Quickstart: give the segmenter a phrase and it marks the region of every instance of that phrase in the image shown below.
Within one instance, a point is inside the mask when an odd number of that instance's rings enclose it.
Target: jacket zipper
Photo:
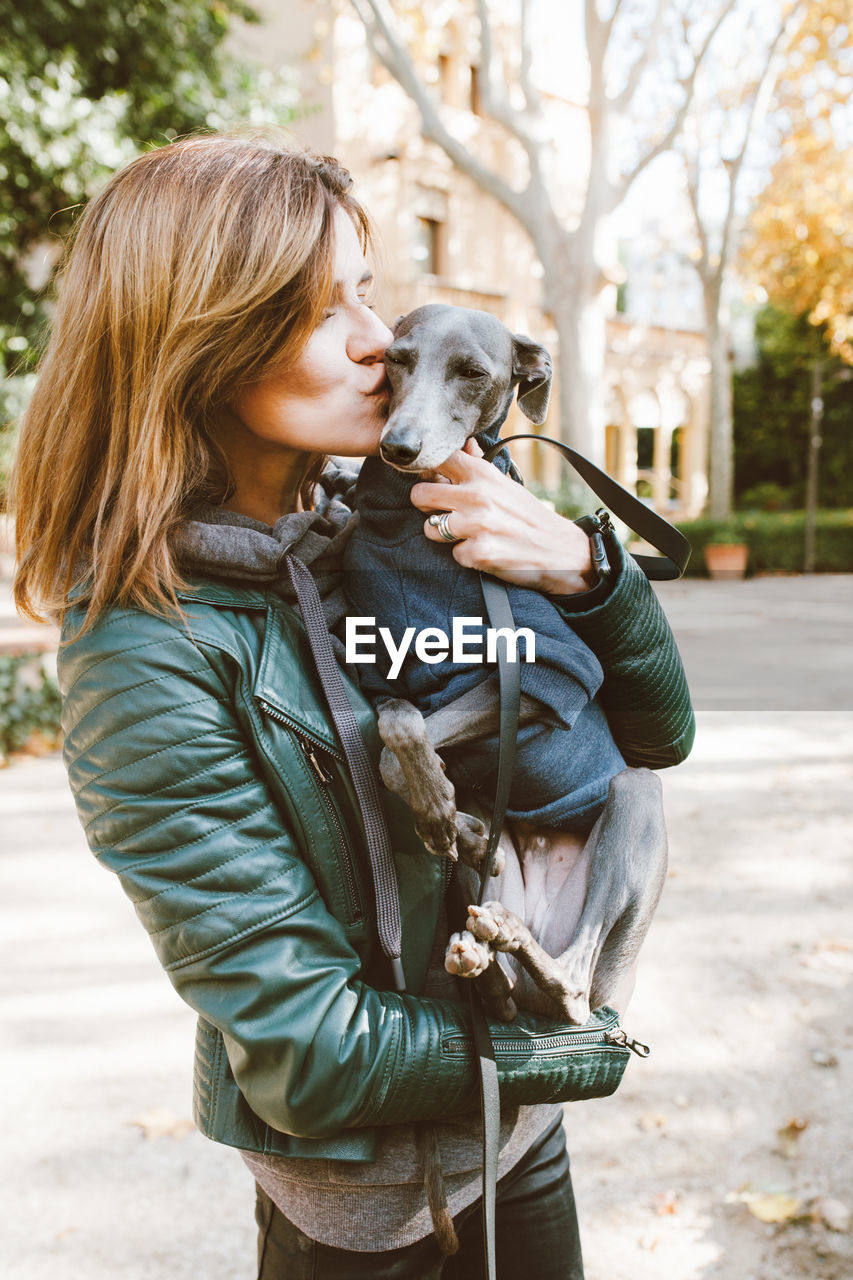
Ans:
[[[363,915],[355,874],[349,853],[344,829],[329,791],[329,785],[332,780],[331,775],[327,774],[320,763],[310,742],[306,739],[299,739],[301,747],[318,779],[319,787],[327,813],[331,820],[338,837],[339,844],[343,855],[342,860],[350,896],[356,915]]]
[[[355,920],[364,916],[364,910],[344,828],[329,790],[333,777],[324,767],[318,757],[318,752],[326,752],[335,759],[344,761],[343,753],[337,751],[308,731],[292,722],[286,715],[259,698],[259,703],[264,713],[293,731],[318,783],[318,790],[322,798],[325,811],[337,836],[350,902]]]
[[[264,713],[293,731],[298,738],[303,738],[342,763],[345,758],[343,752],[311,732],[300,723],[266,701],[262,698],[257,698],[258,704]]]

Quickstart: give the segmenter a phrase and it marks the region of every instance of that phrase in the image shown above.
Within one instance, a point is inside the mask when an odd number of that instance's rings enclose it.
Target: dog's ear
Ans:
[[[553,371],[550,355],[544,347],[523,334],[515,334],[513,338],[513,380],[518,382],[518,405],[528,419],[538,425],[545,421],[549,403]]]

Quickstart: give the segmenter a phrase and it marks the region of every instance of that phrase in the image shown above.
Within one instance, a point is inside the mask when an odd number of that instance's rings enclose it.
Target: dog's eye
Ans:
[[[483,378],[488,376],[484,369],[474,366],[467,366],[460,370],[461,376],[467,380],[474,380]]]

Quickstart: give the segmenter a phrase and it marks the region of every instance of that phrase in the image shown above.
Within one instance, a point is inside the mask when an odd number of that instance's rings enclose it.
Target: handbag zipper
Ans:
[[[336,834],[354,919],[364,917],[364,908],[349,850],[345,831],[329,790],[333,777],[324,767],[318,757],[318,752],[326,752],[335,759],[344,761],[343,754],[331,748],[301,726],[297,726],[290,718],[259,698],[259,704],[264,713],[294,732],[297,741],[307,760],[318,783],[318,791],[322,797],[324,808]]]
[[[605,1040],[612,1044],[627,1048],[641,1058],[647,1058],[651,1052],[650,1047],[642,1042],[629,1038],[623,1028],[615,1027],[605,1032]]]
[[[580,1050],[603,1049],[611,1045],[627,1049],[641,1057],[648,1057],[651,1051],[649,1046],[628,1037],[624,1030],[617,1025],[615,1016],[590,1031],[575,1033],[564,1032],[550,1036],[536,1035],[529,1038],[514,1040],[501,1038],[495,1045],[503,1051],[529,1053],[532,1047],[539,1049]],[[450,1037],[442,1043],[442,1050],[453,1054],[470,1052],[473,1047],[473,1040],[467,1036]]]

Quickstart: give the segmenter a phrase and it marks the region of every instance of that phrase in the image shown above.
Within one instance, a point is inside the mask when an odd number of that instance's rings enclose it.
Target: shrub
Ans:
[[[796,506],[794,487],[780,485],[773,481],[763,481],[746,490],[737,498],[737,509],[744,511],[768,511],[793,510]]]
[[[749,548],[748,573],[753,574],[780,572],[801,572],[803,568],[805,528],[805,512],[753,512],[736,513],[723,522],[704,517],[678,526],[692,544],[692,555],[686,571],[687,576],[705,576],[704,545],[723,540],[724,534],[733,540],[746,542]],[[853,572],[853,511],[836,511],[822,510],[817,515],[815,546],[815,567],[818,572]]]
[[[781,506],[796,509],[804,506],[807,452],[810,433],[811,367],[817,357],[824,361],[823,393],[824,409],[820,433],[824,442],[819,461],[819,499],[827,509],[845,507],[853,503],[853,382],[841,361],[830,357],[821,333],[804,317],[795,317],[767,306],[756,315],[755,330],[758,358],[756,366],[735,372],[733,380],[735,487],[738,508],[744,508],[750,491],[763,483],[773,483],[792,497]]]
[[[0,764],[5,763],[9,755],[25,748],[34,741],[54,749],[60,743],[60,694],[55,681],[45,668],[44,655],[37,652],[20,655],[0,655]]]

